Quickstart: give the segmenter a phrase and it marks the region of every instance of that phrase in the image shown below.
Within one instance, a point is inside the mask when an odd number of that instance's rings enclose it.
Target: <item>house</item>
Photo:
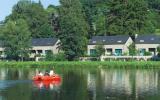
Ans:
[[[35,55],[41,55],[39,56],[47,55],[45,54],[49,51],[52,51],[54,53],[52,54],[57,54],[59,51],[58,46],[58,42],[59,44],[60,40],[56,38],[36,38],[32,39],[31,57],[30,55],[31,58],[35,57]]]
[[[95,46],[100,43],[104,45],[105,51],[105,56],[110,56],[114,55],[117,56],[121,56],[125,54],[128,54],[129,53],[128,46],[133,43],[133,41],[130,36],[126,35],[117,35],[115,36],[93,36],[92,39],[90,39],[88,46],[88,55],[94,55],[96,53]]]
[[[58,47],[60,40],[56,38],[35,38],[31,40],[32,43],[30,51],[31,51],[30,56],[30,58],[35,59],[38,55],[40,57],[41,56],[45,56],[48,51],[51,51],[55,54],[57,54],[59,51]],[[0,41],[0,55],[2,56],[0,56],[2,59],[3,50],[4,52],[4,47],[2,45],[2,41]]]
[[[151,55],[157,55],[157,47],[159,47],[160,45],[160,36],[156,35],[148,34],[146,35],[136,35],[135,38],[135,44],[136,48],[138,51],[140,56],[144,56],[145,54],[145,52],[149,52],[153,54]]]

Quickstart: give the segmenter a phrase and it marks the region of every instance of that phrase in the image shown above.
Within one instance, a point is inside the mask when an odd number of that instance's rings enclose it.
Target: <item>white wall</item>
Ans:
[[[129,53],[128,46],[133,43],[133,41],[129,36],[129,38],[126,42],[125,44],[116,44],[108,45],[104,45],[105,50],[106,50],[105,55],[107,54],[107,50],[105,49],[107,49],[112,48],[112,52],[115,53],[115,49],[122,49],[122,54],[125,53]],[[89,56],[90,54],[90,49],[95,49],[95,46],[97,45],[88,45],[87,51],[88,53]]]

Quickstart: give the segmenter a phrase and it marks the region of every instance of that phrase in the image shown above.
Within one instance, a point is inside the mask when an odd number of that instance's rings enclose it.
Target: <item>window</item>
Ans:
[[[120,40],[116,42],[121,43],[123,42]]]
[[[94,43],[96,43],[96,41],[91,42]]]
[[[90,55],[92,56],[96,55],[96,50],[94,49],[90,49]]]
[[[146,49],[142,48],[138,51],[140,52],[140,56],[144,56],[144,55],[146,51]]]
[[[141,43],[145,41],[144,40],[140,40]]]
[[[35,50],[31,50],[31,53],[36,53],[36,51]]]
[[[122,56],[122,49],[115,49],[115,52],[116,56]]]
[[[53,51],[49,50],[45,50],[45,54],[46,54],[48,53]]]
[[[39,54],[42,53],[42,50],[37,50],[37,51]]]
[[[106,49],[107,51],[107,55],[112,55],[112,48],[108,48]]]

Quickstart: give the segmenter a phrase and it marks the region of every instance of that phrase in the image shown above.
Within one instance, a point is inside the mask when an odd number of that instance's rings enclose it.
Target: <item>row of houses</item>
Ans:
[[[160,36],[156,35],[137,35],[134,37],[134,41],[130,36],[126,35],[119,35],[115,36],[95,36],[91,38],[93,39],[90,39],[88,46],[88,55],[93,55],[95,52],[95,47],[97,44],[98,43],[102,43],[104,45],[105,51],[105,56],[118,56],[129,55],[129,48],[128,48],[133,42],[135,45],[135,47],[137,51],[138,51],[137,56],[144,56],[145,54],[145,52],[150,52],[152,56],[154,56],[158,54],[157,49],[160,45]]]
[[[96,53],[95,47],[98,43],[102,43],[104,45],[105,51],[105,55],[103,56],[120,56],[129,55],[129,51],[128,47],[133,43],[135,43],[136,50],[139,52],[137,56],[144,56],[145,52],[149,52],[153,55],[151,56],[157,55],[157,47],[159,47],[160,45],[160,36],[156,35],[137,35],[134,37],[134,41],[130,36],[126,35],[118,35],[114,36],[94,36],[90,39],[87,47],[87,51],[88,55],[92,55]],[[58,42],[59,44],[60,40],[56,38],[38,38],[36,39],[32,39],[32,46],[31,51],[30,58],[35,58],[36,55],[47,55],[45,54],[49,51],[51,51],[55,54],[57,54],[59,51],[58,46]],[[0,57],[3,58],[4,56],[3,54],[4,50],[4,46],[3,48],[1,41],[0,44]]]

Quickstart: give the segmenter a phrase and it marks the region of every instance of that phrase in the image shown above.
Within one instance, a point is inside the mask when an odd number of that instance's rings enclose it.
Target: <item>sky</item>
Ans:
[[[9,13],[10,15],[12,10],[13,5],[14,5],[20,0],[0,0],[0,21],[3,21],[7,15],[8,17]],[[49,5],[51,4],[56,5],[60,4],[59,3],[59,0],[41,0],[41,1],[45,8]],[[40,0],[31,0],[37,2]]]

